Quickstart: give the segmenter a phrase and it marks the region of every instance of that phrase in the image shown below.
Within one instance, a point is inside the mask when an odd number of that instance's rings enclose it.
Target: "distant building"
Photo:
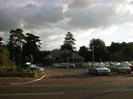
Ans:
[[[52,65],[54,63],[82,63],[84,60],[84,58],[76,53],[68,50],[53,50],[50,54],[45,57],[44,60],[45,64],[50,65]]]

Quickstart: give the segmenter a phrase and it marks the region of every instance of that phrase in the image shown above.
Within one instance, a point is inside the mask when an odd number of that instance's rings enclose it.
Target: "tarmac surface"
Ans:
[[[38,81],[33,82],[29,83],[24,83],[33,80],[29,78],[24,79],[16,78],[0,78],[0,99],[133,99],[133,74],[129,75],[125,74],[119,75],[120,74],[102,75],[103,76],[91,75],[89,74],[87,69],[68,69],[52,68],[48,67],[44,69],[47,74],[46,77]]]

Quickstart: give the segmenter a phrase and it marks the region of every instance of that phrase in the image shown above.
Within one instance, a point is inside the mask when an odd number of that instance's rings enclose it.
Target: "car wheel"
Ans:
[[[95,74],[99,75],[98,71],[96,70],[95,69]]]

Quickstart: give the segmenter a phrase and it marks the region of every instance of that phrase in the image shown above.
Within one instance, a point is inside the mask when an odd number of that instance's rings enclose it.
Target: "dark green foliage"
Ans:
[[[24,42],[24,37],[25,37],[23,33],[23,30],[18,28],[19,29],[13,30],[10,31],[9,44],[8,45],[10,53],[10,58],[11,60],[17,62],[15,63],[20,64],[22,61],[21,62],[22,58],[22,49]]]
[[[17,68],[16,67],[13,63],[9,58],[10,54],[9,56],[9,51],[7,47],[8,46],[5,46],[2,42],[3,38],[2,40],[2,37],[0,37],[0,73],[4,72],[8,72],[13,71]]]
[[[23,49],[24,58],[25,62],[27,61],[34,62],[34,58],[37,54],[39,51],[40,46],[41,42],[40,44],[40,40],[39,36],[36,36],[30,33],[26,33],[25,39],[26,43],[24,44]]]
[[[90,57],[89,53],[89,49],[87,47],[83,46],[81,47],[80,48],[78,52],[78,54],[82,56],[83,58],[84,56],[84,60],[85,62],[89,61],[89,57]]]
[[[0,37],[0,48],[2,45],[3,38],[1,37]]]
[[[37,63],[44,63],[44,59],[49,53],[50,55],[50,51],[38,51],[34,57],[34,62]]]
[[[72,51],[76,50],[75,49],[74,44],[75,46],[75,42],[76,40],[74,38],[72,33],[68,32],[66,35],[64,42],[64,43],[61,47],[60,49],[62,50],[66,49]]]
[[[90,42],[90,47],[91,51],[94,51],[94,57],[95,61],[105,61],[107,58],[107,51],[104,41],[99,39],[92,39]]]
[[[36,36],[30,33],[26,33],[26,35],[23,34],[23,30],[21,29],[17,29],[15,30],[11,30],[10,33],[9,43],[8,45],[10,53],[10,59],[16,63],[19,64],[23,63],[27,61],[32,61],[33,63],[34,59],[34,55],[35,56],[38,51],[39,53],[40,43],[41,45],[40,41],[39,36]]]
[[[45,56],[49,54],[51,52],[47,51],[41,51],[39,50],[40,46],[40,37],[35,35],[31,33],[26,33],[26,35],[23,34],[23,30],[18,28],[19,29],[11,30],[10,33],[8,48],[8,51],[6,48],[7,47],[2,44],[3,39],[0,36],[0,50],[1,56],[3,52],[4,54],[4,55],[3,59],[6,55],[11,57],[9,58],[14,62],[18,64],[20,64],[27,61],[30,61],[34,63],[42,63]],[[118,61],[133,60],[133,43],[128,43],[122,42],[124,43],[118,43],[112,42],[112,44],[110,46],[106,47],[104,41],[100,39],[92,39],[90,42],[89,48],[88,48],[84,46],[80,47],[78,54],[84,57],[85,62],[90,61],[92,61],[92,55],[93,57],[92,50],[94,53],[94,57],[95,61]],[[60,49],[62,50],[66,50],[75,51],[75,38],[74,38],[72,33],[68,32],[65,36],[63,45],[61,45]],[[65,55],[61,57],[69,57],[69,55]],[[2,64],[2,58],[0,61],[1,61]],[[4,47],[5,49],[3,50]],[[6,64],[5,62],[4,64]],[[11,55],[8,55],[9,54]],[[7,58],[8,60],[8,57]]]
[[[123,56],[126,58],[124,59],[132,60],[133,58],[133,43],[128,43],[127,46],[126,46],[122,49],[123,51]]]
[[[9,59],[9,53],[8,49],[3,47],[2,49],[1,47],[0,58],[0,62],[2,66],[8,66],[11,62]]]

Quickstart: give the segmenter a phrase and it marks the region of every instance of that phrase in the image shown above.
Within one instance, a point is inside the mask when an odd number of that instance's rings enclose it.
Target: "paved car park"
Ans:
[[[95,75],[91,75],[89,74],[87,69],[69,69],[51,68],[49,67],[44,69],[47,74],[47,76],[43,79],[42,80],[30,83],[24,84],[19,79],[18,81],[14,79],[10,82],[7,78],[6,80],[0,79],[0,99],[29,99],[27,98],[34,99],[74,99],[72,98],[79,99],[119,99],[117,98],[126,99],[132,99],[133,97],[133,75],[131,74],[124,74],[118,75],[120,74],[102,75],[99,76]],[[5,86],[4,81],[8,83]],[[28,78],[25,82],[29,80]],[[19,84],[14,84],[18,82]]]

